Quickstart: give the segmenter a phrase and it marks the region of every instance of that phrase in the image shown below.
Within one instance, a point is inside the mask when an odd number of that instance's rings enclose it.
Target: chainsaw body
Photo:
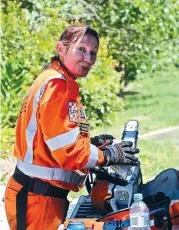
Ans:
[[[66,228],[70,221],[83,221],[86,228],[97,230],[111,230],[116,229],[127,230],[130,225],[129,214],[130,207],[133,200],[133,195],[136,193],[143,193],[144,201],[150,209],[150,222],[151,230],[172,230],[172,223],[179,227],[179,171],[172,169],[168,169],[163,171],[152,180],[143,185],[141,170],[140,169],[140,160],[136,166],[120,165],[105,167],[104,168],[98,167],[91,169],[91,173],[89,174],[88,183],[86,185],[89,195],[73,199],[70,205],[64,225],[61,229],[66,229]],[[134,147],[136,147],[138,138],[139,126],[137,121],[130,121],[126,123],[121,140],[116,140],[115,139],[113,144],[120,142],[123,140],[132,142]]]

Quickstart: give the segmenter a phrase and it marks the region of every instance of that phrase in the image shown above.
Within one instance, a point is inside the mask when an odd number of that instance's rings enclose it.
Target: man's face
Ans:
[[[85,35],[74,43],[70,44],[70,45],[67,51],[63,56],[63,63],[69,72],[75,77],[83,77],[87,76],[88,73],[91,68],[94,64],[96,60],[96,56],[98,51],[98,42],[96,38],[94,36],[90,35]]]

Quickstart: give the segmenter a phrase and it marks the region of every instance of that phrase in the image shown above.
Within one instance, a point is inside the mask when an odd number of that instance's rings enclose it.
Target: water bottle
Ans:
[[[149,210],[146,204],[142,201],[143,197],[142,194],[138,193],[136,194],[134,194],[134,201],[130,208],[130,230],[150,230],[150,219]]]

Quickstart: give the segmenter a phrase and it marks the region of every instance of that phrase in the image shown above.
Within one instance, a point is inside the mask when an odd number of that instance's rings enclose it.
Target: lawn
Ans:
[[[166,71],[161,71],[154,74],[145,74],[134,82],[129,84],[124,93],[124,99],[125,105],[124,109],[118,112],[111,126],[107,126],[105,125],[92,131],[92,135],[103,133],[113,134],[117,138],[121,138],[121,135],[124,125],[128,120],[133,119],[138,120],[140,125],[140,135],[153,131],[179,125],[179,69],[169,69]],[[141,151],[139,155],[141,162],[144,181],[146,181],[155,176],[164,169],[172,167],[179,169],[179,136],[172,138],[156,140],[139,140],[138,145]]]
[[[116,114],[116,118],[112,121],[112,125],[108,126],[104,125],[103,127],[95,129],[92,133],[94,134],[92,135],[106,131],[105,132],[113,133],[116,137],[120,138],[123,127],[126,122],[131,119],[137,119],[140,123],[140,134],[148,133],[149,132],[163,128],[167,128],[171,126],[179,125],[179,69],[176,68],[175,71],[170,69],[166,72],[160,72],[153,74],[145,74],[141,77],[128,85],[124,92],[124,99],[125,105],[124,109],[120,111]]]

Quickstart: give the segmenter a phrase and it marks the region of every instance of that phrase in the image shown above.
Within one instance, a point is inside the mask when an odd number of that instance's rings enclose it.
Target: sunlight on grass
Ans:
[[[150,140],[141,140],[139,141],[139,145],[140,151],[139,158],[141,162],[141,168],[143,176],[144,182],[145,182],[154,177],[159,173],[165,169],[170,168],[175,168],[179,170],[179,152],[177,147],[179,143],[177,144],[168,141]]]
[[[171,126],[179,125],[179,87],[178,89],[179,84],[178,69],[170,70],[166,71],[160,72],[155,73],[155,77],[152,73],[147,73],[143,75],[143,77],[129,84],[125,92],[124,96],[125,108],[117,113],[115,119],[113,119],[111,126],[103,125],[103,127],[97,128],[91,134],[107,133],[112,133],[115,137],[120,138],[122,130],[125,124],[128,120],[135,119],[139,120],[140,126],[140,134],[148,133],[149,132],[163,128],[167,128]],[[126,93],[131,91],[135,93],[134,95]]]

